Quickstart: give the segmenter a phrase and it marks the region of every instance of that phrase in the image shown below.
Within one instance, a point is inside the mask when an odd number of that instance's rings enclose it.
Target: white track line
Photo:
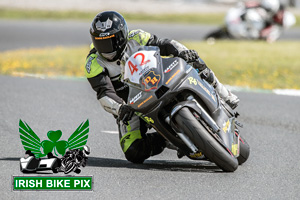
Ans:
[[[291,89],[287,90],[289,89],[282,90],[284,89],[276,89],[272,91],[275,92],[273,93],[280,95],[296,96],[300,96],[300,90],[295,90]]]
[[[100,132],[111,134],[119,134],[119,132],[117,131],[102,131]]]
[[[273,93],[278,95],[295,96],[300,96],[300,90],[290,89],[275,89],[271,90],[259,89],[253,89],[245,87],[241,87],[235,86],[225,85],[229,90],[240,92],[238,91],[247,92],[262,92]],[[33,74],[27,73],[13,72],[13,76],[22,77],[31,77],[43,79],[68,79],[73,80],[71,79],[78,80],[85,80],[85,78],[83,77],[76,77],[58,76],[50,77],[44,74]],[[116,134],[119,132],[113,131],[104,131],[103,132],[112,134]]]

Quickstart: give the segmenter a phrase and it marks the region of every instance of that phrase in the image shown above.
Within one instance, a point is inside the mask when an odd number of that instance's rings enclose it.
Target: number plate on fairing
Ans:
[[[124,79],[127,80],[128,80],[133,83],[139,84],[140,77],[150,71],[150,69],[157,68],[157,60],[155,56],[156,51],[138,51],[129,58],[125,65],[124,75]]]

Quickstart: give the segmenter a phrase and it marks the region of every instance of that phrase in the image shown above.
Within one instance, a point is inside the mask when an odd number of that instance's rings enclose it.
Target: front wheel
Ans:
[[[185,107],[178,111],[178,112],[175,116],[175,121],[179,129],[190,138],[190,139],[204,154],[209,160],[213,162],[225,172],[232,172],[236,170],[238,166],[238,162],[236,158],[229,151],[229,150],[222,146],[201,124],[193,115],[188,108]]]

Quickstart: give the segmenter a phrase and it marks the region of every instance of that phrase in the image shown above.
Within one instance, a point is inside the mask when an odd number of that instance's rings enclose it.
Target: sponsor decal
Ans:
[[[120,91],[125,89],[129,87],[128,86],[126,83],[125,85],[121,87],[116,89],[116,91]]]
[[[197,84],[210,96],[213,100],[214,101],[216,102],[215,96],[211,94],[211,92],[197,79],[192,77],[188,77],[189,82],[192,86],[193,83],[193,85],[197,85]]]
[[[139,74],[140,77],[142,74],[145,74],[149,72],[150,70],[150,66],[146,66],[144,69],[143,68]]]
[[[154,121],[151,117],[149,117],[145,116],[144,119],[145,119],[147,123],[152,123],[153,125]]]
[[[140,31],[141,30],[136,30],[138,31],[135,31],[131,33],[130,33],[128,37],[131,38],[138,34]]]
[[[109,31],[108,33],[100,33],[99,36],[102,37],[109,36],[110,35]]]
[[[239,153],[239,144],[234,144],[233,142],[231,150],[233,154],[233,155],[237,156]]]
[[[158,86],[159,80],[160,82],[161,76],[159,75],[157,75],[153,72],[155,71],[151,71],[143,78],[142,83],[145,87],[145,91],[149,91],[153,89],[156,89]]]
[[[141,98],[142,94],[142,92],[140,92],[134,97],[132,97],[134,98],[130,100],[130,104],[134,104],[135,103]]]
[[[94,57],[90,56],[88,61],[85,67],[86,67],[87,72],[90,74],[92,61],[93,61]]]
[[[192,84],[197,85],[197,79],[196,79],[192,77],[188,77],[189,82],[192,86]]]
[[[104,31],[112,27],[113,21],[108,18],[105,22],[98,21],[96,24],[96,29],[102,31]]]
[[[227,122],[224,122],[223,127],[224,128],[222,128],[225,133],[229,131],[228,130],[230,125],[229,119]]]
[[[108,35],[110,36],[99,37],[95,37],[96,40],[102,40],[112,38],[116,36],[114,35]]]
[[[169,79],[166,83],[168,85],[171,80],[180,72],[180,69],[178,69]]]
[[[199,86],[213,99],[213,101],[217,102],[216,101],[215,96],[212,94],[211,93],[198,79],[197,81]]]
[[[164,71],[164,73],[168,73],[169,72],[175,67],[179,64],[178,60],[174,60],[173,63],[170,64]]]
[[[203,155],[202,152],[196,152],[198,153],[190,154],[189,157],[194,158],[194,159],[199,158]]]
[[[148,101],[152,98],[154,97],[152,95],[150,96],[138,105],[138,109],[139,108]]]

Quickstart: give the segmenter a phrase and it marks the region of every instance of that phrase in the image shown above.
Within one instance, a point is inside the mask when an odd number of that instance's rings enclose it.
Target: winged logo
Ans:
[[[48,153],[53,152],[57,156],[59,154],[63,156],[68,148],[69,150],[74,149],[82,149],[87,142],[89,129],[89,120],[82,122],[79,126],[74,132],[68,139],[68,141],[63,140],[59,140],[63,134],[60,130],[54,131],[52,130],[47,133],[47,136],[49,140],[45,140],[41,141],[39,137],[35,133],[29,126],[27,123],[20,120],[19,123],[19,128],[20,138],[23,146],[25,150],[30,150],[38,158],[46,156]]]

